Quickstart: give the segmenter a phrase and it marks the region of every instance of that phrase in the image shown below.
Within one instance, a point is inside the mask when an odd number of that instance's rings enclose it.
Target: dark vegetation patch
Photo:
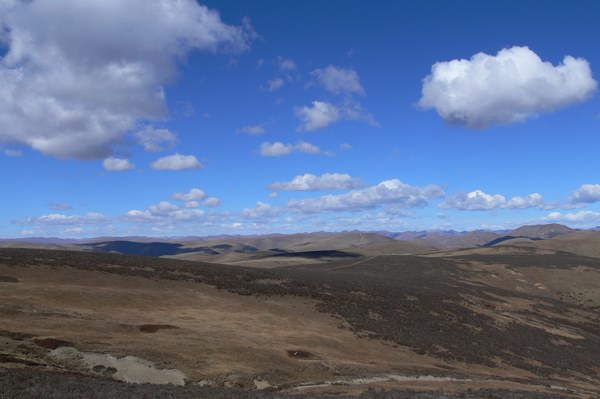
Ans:
[[[316,357],[311,353],[307,351],[303,350],[287,350],[287,354],[289,357],[301,359],[312,359]]]
[[[231,250],[233,247],[233,245],[229,244],[217,244],[219,245],[214,245],[210,248],[213,248],[223,250]]]
[[[554,254],[536,254],[535,256],[523,255],[515,255],[505,254],[501,255],[493,254],[480,254],[466,255],[455,258],[459,260],[471,262],[481,262],[491,264],[504,264],[514,268],[532,267],[550,269],[570,269],[582,266],[600,270],[600,259],[576,255],[568,252],[558,251]]]
[[[0,276],[0,282],[11,283],[19,283],[20,281],[16,278],[8,276]]]
[[[473,255],[460,258],[435,258],[412,256],[379,256],[359,262],[355,259],[328,263],[320,266],[299,266],[268,270],[166,259],[95,253],[22,249],[0,249],[0,257],[4,263],[23,266],[65,267],[158,279],[182,280],[208,284],[241,295],[291,295],[314,300],[318,311],[342,317],[356,334],[405,346],[420,354],[428,354],[447,360],[481,364],[494,367],[496,360],[543,376],[558,375],[567,376],[577,372],[596,378],[600,363],[600,312],[588,309],[587,320],[577,323],[566,319],[575,311],[587,311],[578,305],[471,282],[475,273],[461,266],[475,261],[493,264],[506,264],[512,267],[538,267],[567,269],[577,266],[600,268],[598,259],[565,254],[528,256],[510,255],[487,256]],[[574,330],[585,339],[560,338],[571,345],[556,345],[556,336],[540,328],[520,323],[500,324],[492,317],[473,310],[487,303],[502,302],[502,298],[508,300],[521,299],[544,302],[523,313],[523,317],[532,317],[547,325]],[[263,284],[268,279],[283,280],[278,284]],[[549,316],[547,310],[560,316]]]
[[[32,338],[34,336],[31,334],[23,333],[19,332],[15,332],[4,330],[0,330],[0,336],[12,339],[14,340],[21,341]]]
[[[19,358],[9,355],[0,353],[0,364],[5,363],[19,364],[29,366],[39,366],[40,364],[36,362],[30,360]]]
[[[243,245],[241,248],[241,249],[235,251],[235,252],[242,253],[253,253],[258,251],[258,249],[252,246],[247,245]]]
[[[91,399],[161,399],[165,398],[182,399],[308,399],[317,397],[310,394],[285,394],[274,392],[200,387],[191,385],[180,387],[170,385],[130,384],[104,378],[88,376],[72,373],[61,373],[30,369],[0,369],[0,399],[78,399],[82,398]],[[371,389],[356,396],[338,395],[332,396],[324,395],[318,397],[325,398],[348,399],[510,399],[563,399],[573,397],[566,394],[557,395],[531,392],[485,389],[481,390],[467,389],[461,392],[445,393],[440,391],[424,393],[411,390],[398,390],[382,391]]]
[[[147,333],[154,333],[160,330],[180,329],[179,328],[179,327],[171,325],[163,324],[145,324],[137,326],[139,327],[140,332]]]
[[[293,252],[279,253],[270,256],[272,257],[293,257],[314,259],[329,258],[358,258],[362,256],[362,255],[354,253],[342,251],[334,250],[318,250],[314,251]]]
[[[33,342],[37,345],[43,348],[52,350],[65,346],[70,347],[75,346],[71,342],[63,340],[52,338],[46,338],[42,339],[34,339]]]

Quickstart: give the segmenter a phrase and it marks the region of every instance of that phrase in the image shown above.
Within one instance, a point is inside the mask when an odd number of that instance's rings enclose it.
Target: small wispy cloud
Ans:
[[[152,163],[152,168],[155,169],[160,170],[177,171],[182,170],[201,169],[204,167],[200,162],[195,156],[191,155],[184,155],[178,153],[160,158]]]
[[[302,175],[295,176],[291,181],[285,182],[277,182],[270,185],[269,188],[273,190],[282,191],[319,191],[334,190],[353,189],[358,188],[364,185],[362,179],[355,178],[348,174],[332,173],[328,173],[318,176],[309,173]]]
[[[267,157],[277,157],[286,156],[296,152],[314,155],[323,155],[330,156],[334,155],[332,152],[324,151],[319,147],[311,143],[303,141],[300,141],[296,144],[277,142],[263,142],[259,148],[260,155]]]
[[[113,172],[118,172],[132,170],[136,166],[127,159],[110,157],[103,161],[103,166],[105,170]]]

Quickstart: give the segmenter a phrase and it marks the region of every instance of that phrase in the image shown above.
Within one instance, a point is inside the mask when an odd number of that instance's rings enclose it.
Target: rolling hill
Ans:
[[[474,231],[463,232],[451,231],[428,231],[414,232],[394,233],[389,236],[402,242],[408,242],[426,247],[438,249],[456,249],[461,248],[474,247],[485,244],[501,236],[499,233],[490,231],[478,230]]]
[[[567,226],[559,224],[544,224],[542,225],[529,225],[520,227],[516,229],[510,231],[505,234],[509,236],[522,237],[536,238],[547,239],[555,237],[560,235],[572,233],[577,230],[572,229]]]
[[[374,398],[400,397],[431,398],[589,398],[598,396],[600,360],[600,268],[596,259],[567,254],[545,255],[465,255],[435,258],[410,255],[357,256],[320,265],[296,265],[265,270],[261,269],[159,258],[79,251],[0,249],[0,288],[0,313],[3,323],[0,332],[0,381],[7,392],[25,392],[49,379],[60,393],[68,380],[71,392],[88,391],[102,387],[105,397],[127,397],[127,393],[144,388],[118,382],[172,383],[168,397],[252,397],[250,391],[266,390],[259,398],[283,397],[288,394],[303,394],[309,397],[366,393]],[[161,385],[155,392],[167,392]],[[389,390],[380,393],[368,389]]]
[[[494,244],[493,246],[512,246],[522,248],[528,248],[532,250],[561,251],[572,253],[578,255],[593,257],[600,257],[600,231],[574,231],[574,232],[562,234],[549,239],[532,239],[520,237],[505,240]]]

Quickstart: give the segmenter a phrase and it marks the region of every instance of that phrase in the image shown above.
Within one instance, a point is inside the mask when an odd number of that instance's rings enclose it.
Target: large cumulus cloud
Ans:
[[[424,108],[433,108],[447,122],[473,129],[484,129],[493,125],[520,122],[544,112],[550,112],[588,99],[596,89],[597,83],[593,78],[589,63],[585,59],[565,56],[561,64],[555,66],[548,62],[544,62],[536,53],[526,47],[512,47],[498,52],[495,56],[480,52],[469,59],[458,59],[434,64],[429,75],[423,81],[422,96],[418,104]]]
[[[49,155],[65,158],[100,159],[110,155],[112,145],[141,121],[161,119],[167,115],[164,88],[176,75],[177,63],[192,50],[218,51],[222,50],[241,51],[247,48],[251,31],[243,27],[230,26],[222,22],[218,13],[191,0],[85,0],[48,0],[14,1],[3,0],[0,5],[0,44],[6,51],[0,62],[0,141],[24,144]]]

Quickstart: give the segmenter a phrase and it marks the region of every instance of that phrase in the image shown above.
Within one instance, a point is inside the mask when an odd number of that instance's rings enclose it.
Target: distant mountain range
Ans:
[[[359,253],[364,255],[393,254],[412,254],[473,248],[505,248],[512,247],[559,251],[568,251],[589,256],[600,256],[600,227],[588,230],[578,230],[559,224],[544,224],[523,226],[509,231],[490,231],[482,230],[468,231],[442,230],[395,232],[366,232],[358,231],[301,233],[295,234],[276,234],[245,236],[238,235],[167,237],[162,238],[138,236],[120,237],[100,237],[84,239],[69,239],[38,237],[31,237],[15,239],[0,239],[0,247],[20,247],[62,249],[151,256],[162,256],[186,259],[231,263],[261,260],[277,255],[279,262],[282,257],[298,258],[297,253],[304,253],[309,258],[314,258],[316,253],[324,256],[332,251],[340,251],[349,255]]]
[[[210,236],[174,236],[158,237],[136,236],[104,236],[89,238],[27,237],[17,238],[0,238],[0,243],[14,242],[38,244],[58,245],[71,244],[94,243],[113,241],[151,242],[175,242],[204,241],[213,241],[237,239],[263,238],[270,237],[318,236],[325,237],[330,236],[375,234],[402,241],[409,241],[434,237],[466,237],[499,235],[547,236],[543,238],[576,231],[580,231],[561,224],[542,224],[522,226],[513,230],[477,230],[467,231],[445,230],[431,230],[396,232],[382,231],[361,231],[319,232],[288,234],[246,235],[227,235],[229,234]],[[600,231],[600,226],[588,230]]]

